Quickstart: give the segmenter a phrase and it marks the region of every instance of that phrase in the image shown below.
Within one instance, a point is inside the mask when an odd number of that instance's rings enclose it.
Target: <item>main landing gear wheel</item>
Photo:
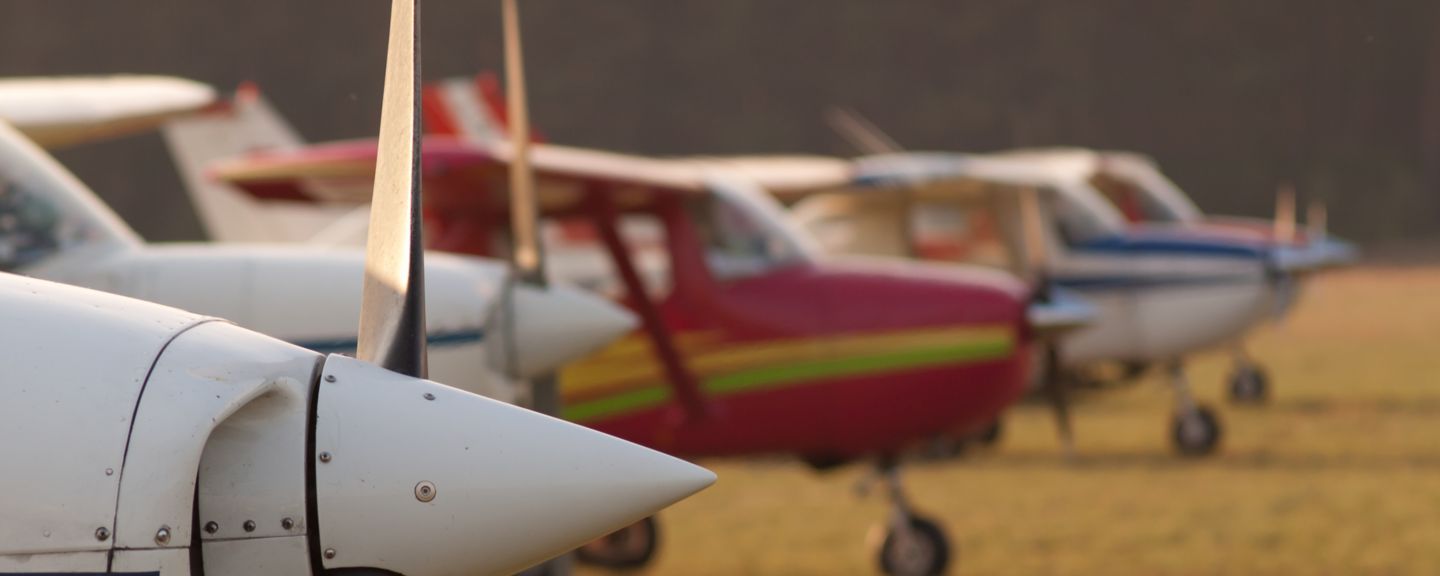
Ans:
[[[993,448],[997,446],[1003,436],[1003,425],[1001,420],[997,420],[984,429],[977,435],[976,439],[981,446],[988,448]]]
[[[1207,456],[1218,448],[1222,432],[1219,420],[1212,409],[1199,405],[1192,410],[1177,414],[1172,424],[1172,440],[1176,449],[1184,456],[1191,457]]]
[[[579,562],[593,566],[615,570],[632,570],[642,568],[651,562],[658,548],[659,540],[658,523],[654,517],[648,517],[636,523],[585,545],[576,551],[576,557]]]
[[[1255,365],[1236,366],[1229,378],[1229,391],[1231,403],[1252,405],[1265,403],[1269,397],[1269,376],[1263,368]]]
[[[883,485],[890,502],[891,510],[885,526],[885,532],[877,551],[877,564],[884,574],[895,576],[938,576],[945,572],[950,563],[952,552],[947,536],[935,521],[919,516],[914,512],[905,495],[899,475],[899,464],[893,456],[881,457],[877,465],[876,474],[862,482],[859,490],[862,495],[869,492],[871,484],[877,481]]]
[[[951,551],[947,536],[938,524],[926,518],[915,516],[910,518],[907,525],[889,526],[878,554],[879,567],[884,574],[895,576],[937,576],[944,573],[950,561]]]

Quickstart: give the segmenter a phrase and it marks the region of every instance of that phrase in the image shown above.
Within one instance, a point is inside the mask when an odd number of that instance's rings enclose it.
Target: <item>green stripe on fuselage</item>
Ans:
[[[960,346],[951,345],[845,358],[809,360],[790,364],[763,367],[715,376],[704,380],[701,385],[705,392],[719,396],[749,391],[778,388],[798,383],[837,377],[850,377],[908,370],[947,364],[991,360],[1008,356],[1014,349],[1013,339],[1008,336],[979,342],[968,342]],[[670,387],[657,383],[651,387],[565,407],[563,414],[566,419],[580,422],[653,407],[665,403],[671,396]]]

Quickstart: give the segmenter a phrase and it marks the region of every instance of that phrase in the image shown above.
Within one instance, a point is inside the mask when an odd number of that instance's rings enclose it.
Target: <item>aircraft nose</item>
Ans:
[[[493,332],[506,340],[489,345],[491,365],[499,372],[526,379],[552,372],[568,363],[595,351],[634,329],[638,322],[633,314],[600,296],[571,286],[555,285],[544,288],[519,285],[514,295],[512,312],[518,321],[512,323],[504,319],[505,310],[496,310]]]
[[[524,569],[647,516],[714,483],[715,476],[708,470],[608,435],[436,383],[402,376],[344,356],[327,358],[318,401],[314,450],[318,525],[325,567],[380,569],[409,576],[507,574]]]

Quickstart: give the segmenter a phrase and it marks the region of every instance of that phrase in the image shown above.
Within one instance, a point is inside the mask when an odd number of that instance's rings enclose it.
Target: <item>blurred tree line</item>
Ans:
[[[1139,150],[1151,154],[1206,210],[1268,216],[1277,184],[1292,181],[1305,197],[1321,197],[1330,203],[1336,232],[1370,242],[1440,237],[1440,3],[1432,0],[1215,0],[1184,2],[1144,0],[909,0],[618,0],[607,2],[528,0],[523,4],[535,120],[550,141],[653,154],[804,152],[843,154],[851,152],[822,122],[821,111],[834,104],[855,106],[909,148],[982,151],[1021,146],[1076,145]],[[388,2],[381,0],[5,0],[0,3],[0,74],[161,73],[189,76],[227,89],[254,79],[310,139],[373,135],[378,111]],[[146,236],[158,240],[202,237],[157,136],[66,151],[61,156]],[[434,0],[425,3],[425,76],[439,78],[499,67],[498,2]]]

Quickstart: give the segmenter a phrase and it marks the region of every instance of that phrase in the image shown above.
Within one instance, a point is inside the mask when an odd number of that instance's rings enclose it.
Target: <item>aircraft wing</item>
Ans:
[[[48,77],[0,79],[0,116],[42,147],[51,149],[141,132],[155,128],[170,118],[200,110],[214,104],[219,96],[214,89],[204,84],[179,78],[155,76],[108,76],[104,77]]]
[[[659,194],[696,194],[704,192],[710,175],[723,167],[709,162],[646,157],[547,144],[536,144],[531,149],[541,209],[549,214],[581,209],[580,202],[590,193],[613,193],[623,207]],[[375,170],[375,142],[357,140],[316,145],[292,151],[259,152],[211,165],[210,177],[234,186],[259,199],[359,205],[368,202]],[[433,212],[494,208],[508,203],[508,166],[512,153],[508,145],[488,145],[445,136],[430,136],[425,139],[422,166],[425,179],[427,209]]]

